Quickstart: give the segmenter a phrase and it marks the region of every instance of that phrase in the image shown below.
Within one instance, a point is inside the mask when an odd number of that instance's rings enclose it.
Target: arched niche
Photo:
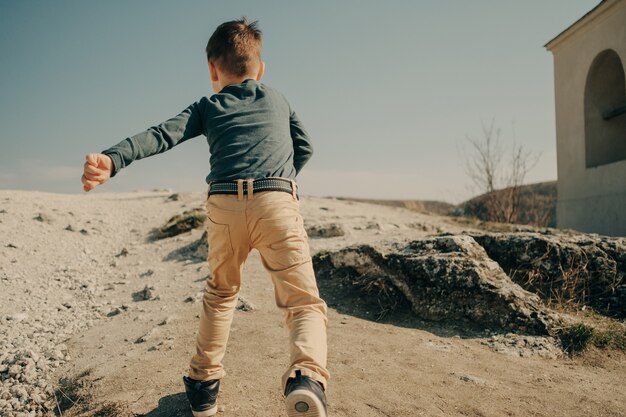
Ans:
[[[591,65],[586,81],[584,102],[585,120],[585,151],[586,167],[589,168],[622,160],[626,160],[626,79],[623,66],[619,56],[614,50],[608,49],[598,54]]]

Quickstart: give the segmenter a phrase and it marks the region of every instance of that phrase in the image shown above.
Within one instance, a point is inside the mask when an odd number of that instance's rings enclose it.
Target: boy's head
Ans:
[[[261,59],[262,37],[256,21],[251,22],[245,17],[239,20],[228,21],[219,25],[210,38],[206,48],[207,58],[213,82],[224,81],[242,80],[250,77],[259,79],[262,74],[264,65]]]

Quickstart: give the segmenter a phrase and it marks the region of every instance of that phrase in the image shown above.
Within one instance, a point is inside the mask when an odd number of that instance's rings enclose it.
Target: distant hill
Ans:
[[[457,206],[446,202],[431,200],[385,200],[373,199],[355,198],[339,197],[338,200],[362,202],[397,207],[403,207],[412,210],[422,212],[430,212],[445,215],[450,215]]]
[[[518,223],[546,227],[556,227],[556,181],[550,181],[520,186],[520,219]],[[487,200],[487,194],[482,194],[457,205],[441,201],[427,200],[396,200],[374,199],[339,197],[338,200],[362,202],[397,207],[401,207],[420,212],[430,212],[443,215],[475,217],[481,220],[489,221],[485,204]],[[495,193],[506,191],[500,190]]]
[[[519,224],[526,224],[539,226],[556,227],[556,200],[557,196],[556,181],[545,182],[525,185],[520,187],[520,193]],[[454,214],[478,218],[485,221],[489,220],[486,208],[487,194],[483,194],[468,200],[458,205]],[[506,190],[500,190],[495,193],[501,193]]]

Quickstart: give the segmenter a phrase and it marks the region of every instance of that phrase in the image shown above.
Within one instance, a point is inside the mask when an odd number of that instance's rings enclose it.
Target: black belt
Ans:
[[[288,179],[278,178],[262,178],[252,180],[252,194],[264,191],[282,191],[294,195],[297,199],[297,186],[295,182]],[[231,194],[235,195],[239,194],[238,187],[238,182],[242,183],[243,194],[248,194],[248,184],[250,180],[234,180],[230,181],[220,181],[210,182],[209,187],[208,195],[221,194]]]

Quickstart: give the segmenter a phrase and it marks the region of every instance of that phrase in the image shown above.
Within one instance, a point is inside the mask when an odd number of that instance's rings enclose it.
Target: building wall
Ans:
[[[594,166],[586,156],[585,90],[589,71],[595,58],[602,52],[608,49],[614,50],[621,60],[622,66],[626,67],[626,1],[611,2],[611,7],[599,11],[597,15],[589,16],[590,21],[562,39],[551,49],[554,55],[557,142],[557,168],[558,172],[557,199],[557,227],[618,236],[626,236],[626,159]],[[618,129],[623,131],[621,135],[621,147],[626,141],[626,114],[611,120],[612,127],[619,125]]]

